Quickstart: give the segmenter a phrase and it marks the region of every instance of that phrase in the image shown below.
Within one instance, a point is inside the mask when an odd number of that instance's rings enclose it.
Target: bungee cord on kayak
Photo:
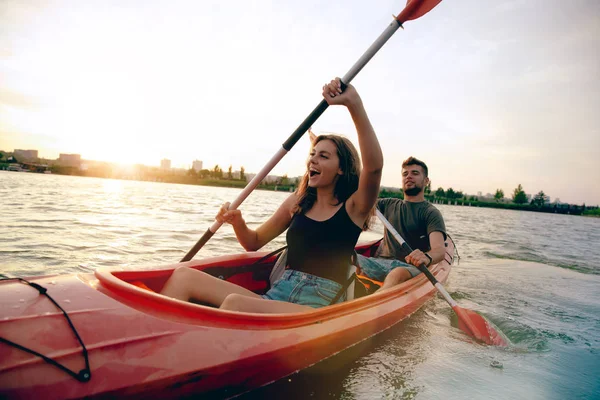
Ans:
[[[77,330],[70,319],[68,314],[47,292],[47,288],[35,283],[22,278],[0,278],[0,281],[4,281],[17,280],[22,283],[26,284],[35,289],[42,295],[44,295],[62,312],[75,336],[82,348],[82,353],[85,363],[85,368],[77,372],[71,370],[55,360],[31,349],[2,337],[0,337],[0,341],[26,352],[42,358],[46,362],[62,370],[70,375],[74,378],[83,383],[88,382],[92,377],[89,363],[88,352]]]

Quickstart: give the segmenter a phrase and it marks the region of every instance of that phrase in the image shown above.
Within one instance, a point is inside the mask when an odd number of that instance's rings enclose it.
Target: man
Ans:
[[[420,273],[417,266],[423,263],[427,266],[443,261],[446,253],[445,244],[446,236],[444,220],[439,210],[424,199],[424,189],[429,184],[428,169],[424,162],[411,156],[402,163],[402,186],[404,193],[404,200],[392,198],[379,199],[376,206],[386,218],[396,229],[413,250],[410,254],[406,253],[390,233],[385,230],[383,239],[373,259],[359,255],[358,261],[363,274],[374,280],[383,281],[383,285],[379,290],[386,289],[410,279]]]

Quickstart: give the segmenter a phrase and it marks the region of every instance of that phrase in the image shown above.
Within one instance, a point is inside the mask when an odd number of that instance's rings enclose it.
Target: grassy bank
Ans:
[[[58,175],[65,175],[117,179],[183,184],[218,187],[238,188],[243,189],[249,183],[245,180],[237,179],[227,179],[199,178],[198,176],[184,175],[168,171],[154,170],[142,170],[133,175],[125,175],[113,170],[106,168],[92,168],[84,171],[71,167],[65,167],[53,166],[51,169],[52,173]],[[263,190],[270,190],[290,192],[295,190],[295,185],[260,184],[256,189]]]
[[[479,200],[473,196],[466,198],[455,199],[441,198],[437,197],[432,194],[424,196],[427,200],[435,204],[455,205],[477,207],[504,209],[526,211],[578,215],[600,216],[600,208],[587,209],[583,206],[566,204],[548,204],[540,206],[527,203],[522,204],[499,202],[489,202]],[[380,197],[403,198],[403,193],[400,191],[391,191],[383,189],[380,193]]]
[[[597,208],[593,209],[585,210],[583,213],[584,216],[588,216],[600,218],[600,208]]]

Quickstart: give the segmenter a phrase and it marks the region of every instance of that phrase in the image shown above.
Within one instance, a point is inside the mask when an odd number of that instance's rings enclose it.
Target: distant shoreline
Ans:
[[[431,204],[451,205],[471,207],[494,208],[571,215],[579,215],[589,217],[600,217],[600,207],[586,207],[568,204],[536,206],[529,204],[521,204],[498,202],[490,202],[478,200],[438,198],[431,194],[424,196]],[[110,179],[149,182],[170,183],[202,186],[236,188],[241,189],[245,188],[248,182],[240,179],[208,179],[195,176],[171,174],[166,173],[161,176],[128,177],[122,176],[103,176],[96,174],[89,174],[73,169],[65,171],[53,171],[52,175],[88,177]],[[269,183],[261,183],[255,189],[285,192],[293,192],[296,188],[296,184],[288,184],[280,185]],[[400,190],[394,191],[382,189],[379,194],[379,198],[403,198],[403,194]]]

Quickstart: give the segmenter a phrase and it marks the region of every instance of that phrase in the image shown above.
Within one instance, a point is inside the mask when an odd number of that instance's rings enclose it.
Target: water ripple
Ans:
[[[581,390],[590,394],[597,379],[600,351],[600,245],[600,220],[575,216],[439,205],[462,259],[453,269],[446,287],[461,306],[483,314],[508,336],[514,346],[507,351],[477,345],[452,324],[453,313],[444,300],[439,297],[383,335],[366,341],[374,348],[356,362],[346,363],[335,374],[325,374],[321,384],[312,374],[308,384],[292,385],[291,394],[311,389],[318,398],[318,389],[324,388],[323,396],[346,398],[485,398],[490,393],[497,393],[497,398],[568,398],[567,394]],[[210,226],[220,205],[235,198],[241,192],[237,189],[0,172],[0,205],[3,233],[0,237],[0,273],[12,276],[87,273],[98,267],[112,267],[134,269],[172,264],[182,258]],[[255,191],[240,208],[249,226],[256,227],[275,211],[289,193]],[[224,225],[202,249],[197,258],[243,252],[230,225]],[[381,224],[375,221],[372,231],[361,235],[364,240],[377,239],[383,231]],[[266,245],[265,250],[273,250],[285,244],[285,234]],[[498,361],[505,369],[486,370],[491,361]],[[339,381],[335,389],[328,391],[335,379]]]

